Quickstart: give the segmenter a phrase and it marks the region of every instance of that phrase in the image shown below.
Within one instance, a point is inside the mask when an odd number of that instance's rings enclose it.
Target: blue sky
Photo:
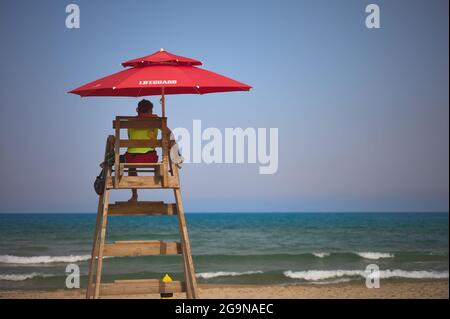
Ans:
[[[80,98],[65,92],[82,84],[122,69],[120,62],[151,53],[162,47],[171,52],[202,60],[205,68],[231,77],[255,87],[250,93],[169,96],[166,100],[170,126],[191,128],[193,119],[201,119],[203,127],[277,127],[279,131],[279,170],[275,175],[259,175],[256,164],[188,164],[182,170],[182,188],[186,209],[194,211],[449,211],[449,122],[448,1],[169,1],[3,1],[0,16],[0,31],[2,46],[0,51],[1,81],[0,146],[1,212],[90,212],[96,209],[97,199],[92,186],[114,116],[132,114],[138,98]],[[365,5],[376,2],[381,8],[381,30],[370,30],[365,27]],[[81,29],[65,28],[65,6],[70,3],[79,4],[81,12]],[[144,199],[170,198],[167,193],[143,194]],[[113,199],[125,199],[129,192],[118,192]]]

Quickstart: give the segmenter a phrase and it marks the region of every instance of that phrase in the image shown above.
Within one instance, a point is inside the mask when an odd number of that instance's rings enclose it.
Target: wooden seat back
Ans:
[[[118,186],[119,179],[122,174],[120,162],[120,149],[131,147],[143,147],[162,148],[162,172],[160,172],[163,178],[163,184],[167,183],[169,156],[170,134],[167,125],[167,117],[151,117],[141,118],[130,116],[117,116],[113,123],[113,127],[115,131],[115,143],[114,148],[115,158],[114,162],[115,170],[115,174],[114,179]],[[161,130],[161,138],[146,140],[133,140],[121,138],[121,129],[128,129],[131,128],[157,128]]]

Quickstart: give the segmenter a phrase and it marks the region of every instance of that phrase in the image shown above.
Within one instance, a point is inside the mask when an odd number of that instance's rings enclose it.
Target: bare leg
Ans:
[[[138,194],[137,189],[131,189],[132,193],[132,197],[129,200],[129,202],[136,202],[138,199]],[[129,168],[128,175],[131,176],[137,176],[137,173],[135,168]]]

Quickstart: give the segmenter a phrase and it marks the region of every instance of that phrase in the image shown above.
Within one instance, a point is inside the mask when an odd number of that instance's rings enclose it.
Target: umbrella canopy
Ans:
[[[165,116],[165,100],[164,96],[168,94],[201,94],[221,92],[242,91],[249,91],[251,86],[213,72],[193,66],[201,62],[196,60],[175,55],[162,50],[149,56],[138,59],[128,61],[123,63],[124,66],[133,66],[133,67],[86,84],[69,92],[83,97],[88,96],[126,96],[135,97],[153,95],[162,95],[162,116]]]
[[[131,68],[105,77],[82,86],[71,91],[69,93],[77,94],[81,96],[130,96],[135,97],[151,95],[161,95],[164,87],[164,94],[202,94],[218,92],[243,91],[247,91],[252,88],[245,84],[210,71],[191,66],[181,65],[152,65],[148,66]]]
[[[168,52],[163,49],[159,49],[161,50],[150,55],[135,59],[127,61],[122,63],[122,66],[127,67],[133,67],[149,65],[156,64],[167,64],[190,65],[202,65],[202,62],[197,60],[177,55]]]

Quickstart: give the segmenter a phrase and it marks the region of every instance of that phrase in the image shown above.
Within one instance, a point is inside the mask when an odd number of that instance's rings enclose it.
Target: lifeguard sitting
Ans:
[[[158,162],[158,155],[155,149],[151,147],[129,147],[124,157],[126,163],[154,163]],[[131,140],[157,140],[158,128],[128,128],[128,138]],[[157,117],[157,115],[153,113],[153,104],[149,100],[143,99],[138,103],[138,107],[136,108],[137,118],[142,118]],[[129,201],[138,201],[138,194],[136,189],[132,189],[132,196]],[[131,176],[137,176],[136,168],[129,168],[128,175]]]

